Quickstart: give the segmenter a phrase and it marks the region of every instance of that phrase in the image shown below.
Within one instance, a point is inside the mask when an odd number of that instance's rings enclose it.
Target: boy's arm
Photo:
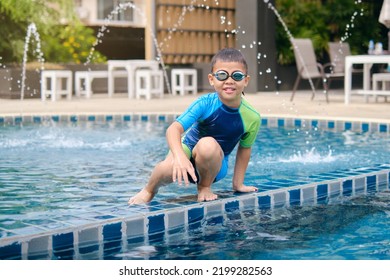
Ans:
[[[237,150],[236,159],[234,170],[233,181],[233,190],[239,192],[251,192],[259,190],[255,187],[251,186],[246,186],[243,184],[246,171],[250,159],[251,153],[251,148],[246,148],[239,145]]]
[[[190,184],[189,183],[187,172],[195,182],[197,182],[194,168],[190,161],[187,157],[182,147],[181,136],[184,132],[183,126],[179,122],[175,121],[168,128],[166,132],[166,136],[169,148],[173,156],[173,165],[172,178],[173,182],[177,182],[181,185],[183,179],[186,185]]]

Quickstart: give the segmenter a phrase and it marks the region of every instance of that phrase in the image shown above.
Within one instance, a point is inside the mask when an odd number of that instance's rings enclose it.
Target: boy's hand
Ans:
[[[185,185],[188,186],[189,182],[188,173],[194,181],[197,182],[197,178],[195,174],[195,170],[192,164],[188,158],[187,158],[184,153],[183,155],[176,157],[174,157],[173,167],[172,178],[173,182],[177,181],[179,185],[182,185],[182,181],[184,181]]]
[[[251,186],[239,185],[241,186],[233,187],[233,190],[236,192],[246,193],[247,192],[257,192],[258,190],[259,189],[253,186]]]

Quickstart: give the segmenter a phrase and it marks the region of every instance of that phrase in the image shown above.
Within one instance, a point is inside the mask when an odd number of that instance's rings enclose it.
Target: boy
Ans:
[[[197,184],[198,194],[198,201],[209,201],[217,199],[217,195],[212,192],[210,185],[226,176],[228,165],[228,156],[239,141],[233,177],[233,190],[239,192],[252,192],[257,191],[256,187],[243,185],[244,177],[251,154],[251,146],[255,141],[260,125],[260,114],[242,98],[243,90],[250,80],[247,63],[240,51],[231,48],[227,48],[219,51],[213,58],[211,64],[211,72],[208,76],[209,82],[216,92],[207,94],[202,96],[192,103],[190,107],[169,126],[166,132],[166,136],[170,151],[165,160],[157,164],[147,184],[142,190],[129,200],[128,204],[140,204],[150,202],[157,192],[159,187],[172,182],[177,182],[180,186],[183,182],[187,185],[192,182]],[[181,135],[186,131],[184,137]]]

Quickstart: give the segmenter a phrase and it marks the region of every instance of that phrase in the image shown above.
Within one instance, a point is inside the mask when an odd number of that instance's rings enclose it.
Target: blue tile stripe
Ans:
[[[290,206],[300,205],[301,201],[301,190],[299,189],[294,189],[289,191],[289,200]]]
[[[121,239],[122,234],[121,231],[122,227],[121,223],[115,223],[113,224],[107,224],[103,226],[103,240],[106,241],[116,240]]]
[[[235,212],[233,211],[239,210],[239,202],[240,201],[237,200],[233,201],[225,203],[225,211],[228,212]]]
[[[20,125],[24,123],[37,123],[37,124],[49,121],[60,122],[69,122],[73,123],[82,122],[97,122],[95,121],[104,122],[120,121],[125,122],[131,121],[158,122],[172,122],[179,114],[171,114],[166,114],[102,114],[93,114],[65,115],[34,115],[30,116],[26,115],[16,115],[4,116],[0,115],[0,126],[15,125]]]
[[[52,239],[53,244],[52,242],[53,253],[57,259],[65,259],[69,256],[73,256],[74,252],[74,237],[73,232],[66,232],[68,233],[57,234],[53,235]]]
[[[35,114],[30,116],[17,114],[13,115],[0,115],[0,125],[4,126],[9,125],[19,125],[25,123],[41,123],[45,121],[66,122],[78,122],[87,121],[91,122],[98,121],[102,121],[109,122],[114,120],[126,122],[129,121],[137,121],[170,122],[174,120],[178,115],[169,113],[163,114],[150,113],[150,114],[139,113],[119,114],[121,113],[113,114],[82,114],[46,115],[39,115]],[[334,129],[349,130],[359,132],[372,132],[389,133],[390,129],[390,121],[384,120],[381,122],[361,122],[345,120],[317,119],[299,119],[292,117],[286,117],[282,118],[278,117],[263,115],[262,118],[261,125],[267,127],[301,127],[305,126],[310,127],[315,127],[329,129]]]
[[[258,200],[259,208],[260,209],[266,210],[271,208],[271,196],[269,195],[261,195],[263,196],[258,196]]]
[[[0,247],[0,259],[6,259],[17,260],[22,259],[22,247],[20,243],[19,242],[15,242],[11,244],[10,244]]]
[[[343,196],[351,196],[353,191],[353,180],[351,179],[349,179],[342,182],[343,193]]]
[[[165,229],[165,222],[164,220],[165,214],[158,214],[160,215],[150,216],[148,218],[149,221],[148,226],[148,234],[151,235],[159,232],[163,232]]]
[[[329,194],[328,191],[328,185],[326,184],[318,184],[317,187],[316,192],[317,190],[317,203],[325,203],[327,200]]]

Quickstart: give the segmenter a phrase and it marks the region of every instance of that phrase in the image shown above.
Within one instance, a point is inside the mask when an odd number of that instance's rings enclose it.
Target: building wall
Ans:
[[[80,17],[86,25],[91,26],[100,26],[106,23],[104,20],[98,18],[98,0],[75,0],[77,8]],[[134,14],[134,22],[117,21],[113,21],[109,23],[110,26],[133,27],[141,28],[145,28],[147,21],[145,17],[146,9],[146,1],[151,1],[149,0],[144,1],[140,0],[133,0],[134,5],[136,8]],[[114,3],[114,0],[104,0],[108,2],[111,1]]]
[[[251,0],[222,0],[218,1],[210,0],[133,0],[136,7],[133,22],[109,22],[110,33],[105,33],[101,43],[95,48],[110,59],[156,59],[155,46],[150,35],[150,30],[154,33],[158,41],[164,63],[176,67],[196,67],[201,72],[199,86],[201,90],[209,88],[208,81],[202,78],[203,72],[207,73],[211,58],[215,52],[224,47],[236,47],[242,50],[249,63],[252,80],[248,92],[275,90],[275,73],[267,74],[269,68],[276,71],[274,30],[275,22],[274,16],[263,1]],[[104,21],[97,19],[97,6],[98,0],[76,0],[79,5],[80,13],[86,25],[91,26],[98,32]],[[258,54],[268,54],[268,58],[259,60]],[[262,44],[255,44],[254,48],[249,48],[249,44],[254,41]],[[263,73],[260,77],[257,73]],[[270,0],[271,4],[276,1]],[[248,48],[243,48],[244,44]]]
[[[219,50],[226,47],[236,47],[236,19],[235,12],[236,0],[211,1],[167,0],[156,0],[156,32],[161,48],[164,60],[170,64],[178,64],[209,63],[213,55]]]
[[[146,5],[145,1],[139,0],[133,0],[135,7],[133,21],[107,21],[98,18],[98,0],[76,0],[75,2],[78,15],[85,25],[94,29],[96,34],[101,33],[103,34],[101,42],[96,47],[97,50],[103,54],[109,59],[145,59],[146,50],[145,29],[147,21],[145,13]],[[102,30],[102,26],[107,26],[107,30]]]
[[[237,24],[240,28],[240,31],[237,35],[237,45],[245,56],[248,62],[249,69],[249,73],[251,77],[251,81],[246,90],[249,92],[266,91],[271,91],[275,90],[276,53],[275,38],[275,16],[264,1],[250,0],[237,0],[236,5],[236,12]],[[274,4],[275,0],[270,0],[269,3]]]

